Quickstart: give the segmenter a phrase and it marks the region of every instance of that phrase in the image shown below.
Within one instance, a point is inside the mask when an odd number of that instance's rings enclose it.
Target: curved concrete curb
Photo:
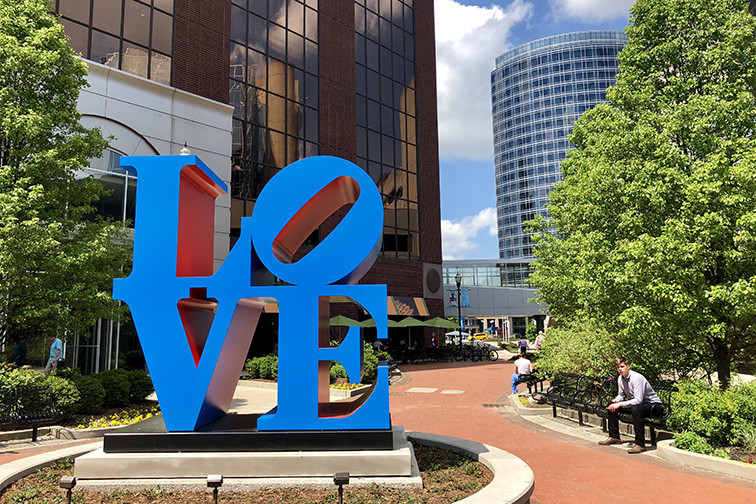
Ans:
[[[756,481],[756,465],[686,451],[677,448],[673,446],[674,440],[664,440],[658,442],[656,452],[659,457],[666,460],[683,465],[749,480]]]
[[[101,437],[108,433],[114,432],[127,426],[128,425],[121,425],[119,426],[115,426],[92,429],[74,429],[62,427],[57,427],[56,430],[55,437],[59,439],[74,440],[79,440],[96,438]]]
[[[102,441],[74,446],[23,458],[0,466],[0,490],[4,489],[15,481],[35,472],[39,469],[52,465],[56,461],[68,457],[76,457],[102,447]]]
[[[485,444],[449,437],[425,433],[413,432],[407,432],[407,436],[419,444],[429,446],[433,446],[463,453],[482,463],[494,473],[494,480],[482,490],[458,502],[466,504],[528,504],[534,489],[534,475],[530,467],[523,461],[517,457],[503,450]]]
[[[518,415],[523,416],[541,415],[552,414],[552,408],[548,405],[541,407],[526,407],[521,403],[519,399],[520,395],[511,395],[510,399]]]
[[[528,504],[534,489],[534,474],[528,465],[516,456],[492,446],[456,438],[416,432],[411,432],[406,434],[421,445],[438,447],[464,453],[485,465],[494,473],[494,480],[482,490],[460,501],[465,504]],[[0,491],[17,480],[38,470],[51,465],[57,460],[71,456],[75,457],[101,448],[102,442],[95,442],[61,449],[28,457],[0,466]]]

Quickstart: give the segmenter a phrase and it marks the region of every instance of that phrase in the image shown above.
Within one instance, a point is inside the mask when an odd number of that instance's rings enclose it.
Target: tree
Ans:
[[[620,53],[617,84],[607,91],[607,102],[586,113],[577,121],[570,139],[575,147],[562,164],[563,180],[555,186],[548,203],[549,219],[536,221],[536,271],[531,277],[552,314],[569,321],[591,321],[609,329],[630,359],[656,374],[675,372],[684,374],[696,367],[718,372],[722,389],[728,387],[733,364],[756,350],[756,93],[756,20],[747,13],[747,0],[637,0],[631,11],[628,46]]]
[[[99,317],[117,317],[121,309],[110,297],[111,278],[120,275],[130,253],[122,243],[122,224],[95,219],[92,205],[103,192],[103,186],[91,179],[75,180],[75,172],[88,165],[88,159],[100,156],[107,143],[98,130],[87,130],[79,124],[80,114],[76,108],[79,92],[86,83],[87,68],[68,44],[62,25],[49,11],[46,0],[0,0],[0,341],[13,341],[34,335],[63,334],[77,329],[84,330]]]

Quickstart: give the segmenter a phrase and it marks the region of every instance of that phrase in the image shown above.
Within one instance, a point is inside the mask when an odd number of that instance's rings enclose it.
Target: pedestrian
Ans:
[[[542,331],[540,332],[539,332],[535,340],[535,346],[536,350],[540,350],[538,349],[544,344],[545,340],[545,336],[543,331]]]
[[[62,341],[58,338],[54,336],[50,336],[48,339],[51,343],[50,352],[50,356],[44,370],[44,375],[49,375],[57,369],[58,363],[61,357],[62,351]]]
[[[518,394],[517,385],[521,378],[531,375],[533,372],[533,364],[526,356],[525,352],[521,352],[518,359],[515,362],[515,372],[512,376],[511,383],[512,394]]]
[[[17,368],[21,366],[26,355],[27,349],[26,344],[24,339],[20,339],[20,340],[16,342],[13,349],[13,353],[14,363]]]
[[[598,443],[602,445],[609,445],[622,443],[619,432],[619,413],[623,412],[632,414],[635,437],[635,444],[627,453],[635,454],[645,452],[645,438],[644,417],[660,417],[664,412],[663,404],[645,377],[641,374],[631,370],[627,359],[623,357],[616,357],[615,365],[620,376],[618,380],[618,394],[608,407],[608,422],[609,438]]]
[[[526,354],[528,350],[529,342],[526,337],[522,337],[519,341],[518,345],[519,347],[519,353],[524,354]]]

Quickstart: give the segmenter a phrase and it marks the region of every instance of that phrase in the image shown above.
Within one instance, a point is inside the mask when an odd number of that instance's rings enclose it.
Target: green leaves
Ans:
[[[746,349],[756,347],[756,304],[751,301],[756,277],[756,93],[756,19],[748,14],[746,2],[738,0],[637,0],[631,11],[628,47],[619,55],[620,69],[616,86],[607,91],[608,102],[584,114],[576,123],[570,140],[576,147],[562,164],[563,179],[550,194],[548,223],[540,223],[541,235],[536,241],[536,273],[529,278],[539,287],[539,297],[556,317],[568,321],[597,320],[611,332],[633,362],[657,373],[685,373],[697,367],[718,371],[726,387],[732,361]]]
[[[100,221],[94,216],[92,205],[103,193],[102,185],[91,180],[75,181],[74,172],[89,165],[88,159],[99,156],[108,143],[97,130],[88,130],[79,125],[80,114],[76,108],[80,89],[85,85],[86,67],[68,44],[62,25],[49,13],[44,0],[0,1],[0,332],[13,341],[23,336],[61,334],[84,330],[100,317],[117,318],[123,309],[109,298],[113,276],[121,276],[130,256],[129,247],[122,246],[125,231],[120,223]]]

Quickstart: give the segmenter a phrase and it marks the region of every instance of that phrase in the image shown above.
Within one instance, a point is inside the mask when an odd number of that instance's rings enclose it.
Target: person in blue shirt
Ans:
[[[618,394],[608,407],[608,422],[609,438],[598,443],[602,445],[608,445],[621,443],[619,435],[619,412],[628,412],[632,414],[635,436],[635,445],[627,452],[634,454],[646,451],[644,433],[644,418],[648,417],[661,416],[664,411],[663,404],[645,377],[639,373],[632,371],[626,358],[618,356],[615,360],[615,365],[619,374],[618,383]]]
[[[54,336],[51,336],[47,339],[52,342],[50,349],[50,356],[46,366],[44,370],[44,375],[50,375],[53,371],[57,369],[58,362],[62,355],[62,347],[63,349],[62,341],[58,338]]]

